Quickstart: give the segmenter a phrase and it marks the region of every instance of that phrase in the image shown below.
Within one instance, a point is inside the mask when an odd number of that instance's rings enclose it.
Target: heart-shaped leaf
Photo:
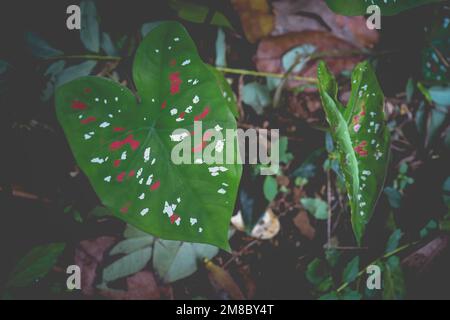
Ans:
[[[326,0],[326,2],[330,8],[335,12],[339,14],[348,16],[367,15],[367,8],[371,5],[375,5],[379,6],[382,15],[395,15],[403,11],[417,7],[423,5],[430,3],[435,3],[443,0],[369,0],[354,0],[350,1],[346,0]]]
[[[340,161],[350,202],[353,228],[357,242],[360,244],[366,226],[372,215],[384,183],[389,158],[390,134],[386,126],[384,112],[384,97],[373,70],[369,63],[365,62],[359,64],[353,72],[351,97],[346,107],[342,106],[337,99],[338,89],[337,84],[333,76],[328,70],[324,62],[320,62],[318,69],[319,89],[327,120],[331,128],[331,134],[339,154]]]
[[[197,159],[202,154],[225,160],[230,156],[237,157],[237,146],[228,152],[218,134],[224,135],[226,129],[236,129],[236,122],[230,110],[230,103],[223,91],[223,82],[201,60],[191,38],[180,24],[173,22],[163,22],[147,35],[137,50],[133,67],[133,77],[140,99],[139,103],[131,91],[115,82],[99,77],[84,77],[61,86],[56,93],[57,116],[64,130],[78,164],[88,177],[93,187],[105,206],[109,207],[115,215],[138,228],[161,238],[195,242],[209,243],[225,249],[229,249],[227,233],[242,168],[240,164],[211,164],[207,160]],[[175,164],[171,157],[174,147],[188,146],[190,163]]]

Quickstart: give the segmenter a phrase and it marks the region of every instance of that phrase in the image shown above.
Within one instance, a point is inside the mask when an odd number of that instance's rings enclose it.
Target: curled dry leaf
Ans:
[[[255,238],[264,240],[273,238],[277,235],[280,230],[280,223],[278,218],[269,207],[264,214],[260,219],[251,232],[251,236]]]
[[[245,296],[243,294],[241,290],[232,277],[227,271],[213,263],[212,261],[205,259],[205,266],[208,271],[208,276],[212,286],[218,291],[223,291],[229,295],[231,299],[236,300],[245,300]]]
[[[285,54],[295,48],[307,45],[314,48],[313,56],[316,53],[328,53],[333,56],[323,58],[333,73],[338,74],[343,71],[351,71],[357,62],[361,61],[361,57],[354,55],[358,49],[353,45],[327,32],[317,31],[305,31],[303,32],[290,33],[280,36],[268,37],[264,39],[259,43],[256,56],[256,64],[257,70],[261,72],[280,73],[284,73],[287,71],[283,66],[282,59]],[[317,60],[313,60],[305,63],[299,73],[292,74],[305,77],[316,77]],[[287,83],[288,87],[292,88],[307,84],[306,82],[294,80],[289,80]]]
[[[267,0],[233,0],[232,3],[236,11],[238,12],[245,35],[247,39],[250,43],[254,43],[272,32],[274,26],[275,20],[268,3]]]
[[[78,248],[76,248],[75,255],[75,264],[79,266],[81,271],[81,286],[83,294],[88,295],[92,295],[94,291],[93,285],[96,277],[98,265],[102,262],[105,253],[117,240],[113,237],[103,236],[93,240],[87,240],[81,241]]]

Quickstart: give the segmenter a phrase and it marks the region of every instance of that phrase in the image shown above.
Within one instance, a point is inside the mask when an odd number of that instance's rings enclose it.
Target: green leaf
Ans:
[[[194,244],[168,240],[157,240],[154,247],[153,267],[164,281],[168,283],[174,282],[181,279],[189,276],[197,270],[197,262],[205,258],[212,259],[218,252],[218,248],[210,245],[194,243]]]
[[[341,299],[344,300],[361,300],[362,296],[358,291],[352,290],[350,288],[346,288],[342,294],[341,295]]]
[[[110,282],[136,273],[143,269],[147,264],[151,258],[152,254],[152,247],[145,247],[129,254],[117,260],[108,266],[103,270],[103,282]]]
[[[57,74],[55,82],[55,87],[57,88],[73,80],[90,74],[98,62],[94,61],[85,61],[85,62],[75,65],[72,66],[65,69]]]
[[[345,283],[350,283],[354,281],[357,277],[359,270],[359,256],[356,256],[348,263],[343,272],[342,281]]]
[[[169,4],[171,8],[177,11],[179,17],[190,22],[199,23],[204,23],[209,21],[205,21],[209,14],[209,10],[214,10],[202,5],[196,4],[192,2],[179,0],[170,0]],[[226,27],[232,29],[232,27],[229,21],[222,13],[218,12],[214,12],[211,19],[210,24],[222,27]]]
[[[279,155],[279,159],[281,163],[285,163],[286,164],[290,162],[294,157],[292,153],[288,152],[288,138],[284,136],[282,137],[280,137],[278,141]]]
[[[333,292],[328,293],[319,297],[319,300],[339,300],[339,296],[338,296],[337,292],[333,291]]]
[[[442,1],[443,0],[372,0],[369,2],[366,0],[354,0],[350,1],[344,0],[326,0],[326,2],[330,8],[335,12],[342,15],[350,16],[367,15],[367,9],[370,5],[374,4],[380,6],[381,14],[389,16],[391,15],[395,15],[403,11],[417,7],[425,4],[434,3]]]
[[[293,67],[292,72],[295,73],[300,73],[303,69],[309,60],[309,58],[316,50],[315,46],[308,44],[304,44],[306,45],[299,46],[289,50],[288,52],[283,55],[282,60],[282,65],[284,70],[287,71]]]
[[[278,193],[278,184],[276,180],[273,176],[266,176],[263,186],[263,190],[265,198],[270,202],[273,201]]]
[[[96,8],[94,1],[90,0],[85,0],[80,3],[81,17],[81,22],[80,37],[82,42],[86,49],[98,53],[100,49],[100,34]]]
[[[265,107],[268,107],[272,101],[271,96],[269,90],[266,86],[256,82],[250,82],[243,86],[242,93],[242,101],[247,104],[251,106],[255,110],[257,114],[262,114]]]
[[[442,188],[443,192],[443,199],[446,206],[450,208],[450,177],[447,177],[447,178],[444,183]]]
[[[386,195],[388,199],[389,203],[392,208],[397,209],[401,207],[402,194],[396,189],[392,187],[387,187],[383,190]]]
[[[209,70],[215,75],[216,79],[217,82],[220,88],[225,101],[226,105],[233,115],[237,118],[239,115],[237,104],[237,101],[233,91],[230,85],[222,73],[213,67],[209,65],[206,65]]]
[[[145,236],[132,238],[130,239],[126,239],[120,242],[113,247],[109,253],[110,255],[123,254],[129,254],[135,251],[152,245],[154,241],[154,237],[149,235]]]
[[[164,22],[150,32],[137,49],[133,67],[133,77],[140,99],[139,103],[130,90],[112,81],[98,77],[84,77],[61,86],[56,93],[56,108],[58,119],[63,128],[78,164],[89,179],[94,189],[105,206],[111,209],[114,215],[142,230],[161,238],[213,244],[225,249],[229,249],[227,233],[231,215],[233,210],[242,169],[241,164],[207,164],[211,160],[206,151],[211,150],[212,155],[224,160],[231,156],[236,157],[237,147],[228,154],[226,148],[219,148],[219,133],[224,134],[226,129],[236,130],[236,121],[231,113],[217,78],[200,59],[194,44],[184,28],[176,22]],[[174,164],[171,155],[174,147],[187,146],[187,151],[181,152],[189,157],[190,163]],[[194,163],[191,153],[193,148],[195,159],[205,153],[207,157],[202,163]],[[204,131],[212,134],[211,143],[202,138]],[[201,132],[190,135],[201,124]]]
[[[43,91],[41,97],[42,101],[48,101],[53,95],[55,87],[56,80],[59,73],[64,69],[65,65],[65,61],[63,60],[59,60],[59,61],[52,63],[48,68],[44,74],[44,76],[50,77],[49,78],[46,87]]]
[[[151,31],[156,27],[160,25],[162,23],[166,21],[155,21],[153,22],[144,23],[141,28],[141,33],[142,37],[144,37]]]
[[[400,229],[396,229],[391,235],[388,240],[387,245],[385,251],[385,253],[389,253],[393,251],[398,247],[400,240],[403,235]]]
[[[218,31],[215,45],[216,49],[216,54],[215,65],[219,67],[226,67],[227,63],[226,62],[226,42],[225,33],[222,28],[218,28]]]
[[[40,58],[47,58],[56,56],[60,56],[64,54],[62,51],[55,49],[52,47],[44,40],[37,35],[31,32],[27,32],[25,35],[25,39],[27,43],[31,50],[31,52],[35,57]]]
[[[352,73],[352,89],[350,99],[346,107],[342,107],[337,99],[337,85],[333,76],[328,70],[324,62],[320,62],[318,69],[319,89],[322,102],[330,128],[332,137],[339,155],[340,164],[344,176],[351,209],[351,217],[353,229],[358,244],[360,244],[367,224],[371,217],[384,184],[389,159],[390,141],[390,134],[386,125],[384,111],[384,97],[373,70],[368,62],[360,63]]]
[[[316,219],[321,220],[326,220],[328,217],[328,204],[324,201],[318,198],[301,198],[301,203],[307,211],[313,215]]]
[[[34,282],[46,276],[58,259],[65,247],[65,243],[53,243],[35,247],[22,258],[19,261],[16,265],[7,283],[6,287],[25,287],[30,285]]]
[[[392,256],[384,263],[383,268],[383,299],[388,300],[394,300],[403,299],[405,294],[405,286],[403,272],[400,265],[400,259],[396,256]]]
[[[323,260],[316,258],[310,262],[307,267],[305,274],[306,277],[309,282],[316,286],[320,285],[323,282],[330,276],[329,270],[327,269],[326,265]]]
[[[108,55],[111,56],[118,56],[118,52],[114,44],[111,39],[110,35],[108,33],[104,32],[102,33],[101,42],[101,47],[104,52]]]

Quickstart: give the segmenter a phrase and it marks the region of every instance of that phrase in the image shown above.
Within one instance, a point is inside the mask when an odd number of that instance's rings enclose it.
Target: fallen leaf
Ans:
[[[283,56],[293,48],[305,45],[310,45],[316,48],[314,52],[327,53],[333,54],[333,56],[323,57],[332,73],[338,74],[344,71],[348,71],[352,70],[356,63],[362,60],[360,56],[353,55],[358,50],[357,47],[327,32],[317,31],[306,31],[302,32],[289,33],[279,36],[273,36],[265,38],[259,43],[256,56],[256,64],[257,70],[261,72],[280,73],[285,73],[287,70],[283,67],[282,60]],[[293,75],[316,78],[317,61],[313,60],[304,64],[302,70],[298,73],[292,73]],[[287,83],[289,88],[294,88],[307,84],[307,82],[290,79]]]
[[[269,207],[264,214],[260,219],[251,232],[251,236],[255,238],[264,240],[273,238],[277,235],[280,230],[280,223],[278,218]]]
[[[208,271],[208,277],[211,283],[216,290],[221,291],[225,291],[229,295],[231,299],[236,300],[245,300],[245,297],[239,287],[231,276],[227,271],[213,263],[212,261],[205,259],[205,266]]]
[[[127,290],[118,290],[112,289],[105,287],[99,291],[102,296],[108,298],[119,300],[155,300],[160,299],[161,295],[160,291],[154,277],[153,273],[146,271],[141,271],[127,278]]]
[[[302,235],[311,240],[315,237],[315,232],[316,234],[315,228],[312,227],[309,219],[308,214],[305,210],[301,210],[293,219],[294,225],[298,228]]]
[[[250,43],[254,43],[266,36],[273,30],[275,21],[273,14],[272,14],[267,0],[232,0],[233,7],[238,12],[245,35],[247,39]]]
[[[85,240],[80,242],[79,247],[75,251],[75,264],[79,266],[81,271],[81,289],[84,295],[92,295],[95,290],[93,286],[96,277],[97,267],[102,262],[105,253],[117,240],[113,237],[103,236],[93,240]]]

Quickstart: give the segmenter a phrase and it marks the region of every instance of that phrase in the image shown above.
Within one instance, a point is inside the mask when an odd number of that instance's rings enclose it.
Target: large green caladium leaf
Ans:
[[[104,205],[112,209],[116,216],[142,230],[161,238],[212,244],[225,249],[229,248],[227,234],[242,168],[239,164],[209,164],[198,157],[208,150],[215,156],[225,159],[227,149],[216,134],[221,133],[224,137],[226,128],[236,130],[236,121],[231,111],[233,101],[218,74],[214,74],[201,60],[194,43],[182,26],[174,22],[164,22],[147,34],[136,53],[133,68],[133,77],[138,93],[139,101],[131,91],[115,82],[99,77],[83,77],[61,86],[56,93],[57,114],[78,164],[88,178]],[[187,142],[189,147],[191,163],[174,164],[171,156],[174,147]],[[173,133],[177,129],[185,129],[180,133]]]
[[[358,244],[360,244],[366,225],[370,219],[383,186],[389,159],[390,141],[390,134],[385,122],[384,108],[384,97],[373,70],[368,62],[363,62],[356,67],[352,75],[352,87],[351,96],[346,107],[342,106],[338,100],[338,87],[334,77],[328,70],[324,62],[320,62],[318,69],[319,89],[327,120],[330,125],[332,137],[337,147],[350,203],[353,230]]]
[[[417,7],[423,5],[432,3],[440,2],[444,0],[326,0],[326,2],[330,8],[335,12],[343,15],[350,16],[367,15],[367,8],[371,5],[378,5],[380,8],[381,14],[387,16],[391,15],[395,15],[403,11]]]

